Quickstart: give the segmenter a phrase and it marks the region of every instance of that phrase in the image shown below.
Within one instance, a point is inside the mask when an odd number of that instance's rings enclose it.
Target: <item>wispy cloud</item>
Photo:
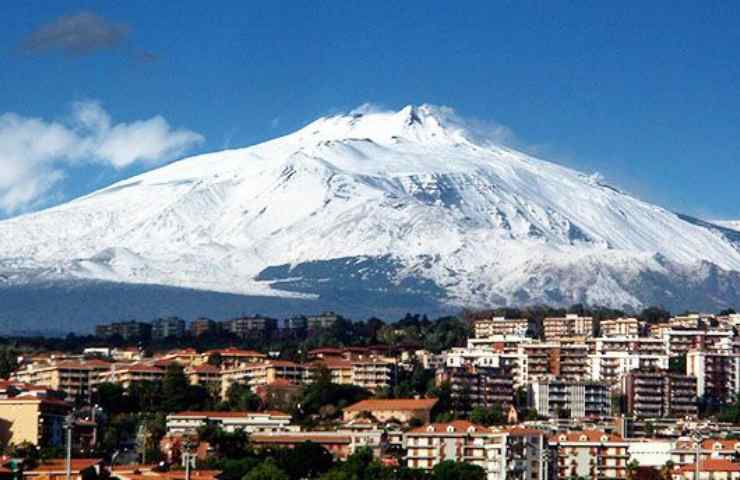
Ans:
[[[51,22],[41,26],[21,42],[20,49],[28,53],[44,53],[54,51],[59,51],[74,55],[86,55],[101,50],[110,49],[120,45],[130,33],[130,29],[127,25],[112,22],[91,12],[83,12],[59,17]]]
[[[104,168],[121,169],[134,164],[157,165],[173,159],[204,140],[201,135],[190,130],[173,128],[161,115],[129,123],[114,123],[108,112],[96,101],[86,101],[73,104],[71,116],[64,122],[25,117],[14,113],[0,114],[0,211],[10,214],[31,209],[45,200],[65,177],[69,168],[83,164],[94,164]]]

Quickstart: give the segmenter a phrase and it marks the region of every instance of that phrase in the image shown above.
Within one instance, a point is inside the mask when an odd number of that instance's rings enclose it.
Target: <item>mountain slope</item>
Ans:
[[[188,158],[48,210],[0,222],[0,285],[10,288],[29,285],[95,281],[116,284],[155,285],[263,297],[284,297],[324,305],[356,307],[367,294],[403,294],[408,307],[408,295],[441,308],[543,302],[563,304],[582,302],[636,307],[658,300],[669,305],[679,305],[687,292],[704,292],[699,299],[708,307],[737,301],[740,239],[732,230],[676,214],[638,200],[592,177],[495,144],[467,127],[445,108],[407,107],[398,112],[355,113],[319,119],[293,134],[251,147]],[[370,304],[362,312],[374,312]]]

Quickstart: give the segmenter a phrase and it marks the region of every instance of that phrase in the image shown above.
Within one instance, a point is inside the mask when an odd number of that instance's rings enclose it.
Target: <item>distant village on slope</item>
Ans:
[[[616,310],[575,307],[566,310],[538,307],[476,311],[435,319],[409,314],[393,324],[377,319],[353,322],[332,312],[278,320],[257,315],[223,321],[162,318],[151,322],[129,321],[96,326],[95,335],[60,338],[4,338],[0,350],[0,437],[4,454],[0,474],[6,478],[92,479],[114,477],[124,480],[297,480],[302,479],[537,480],[576,479],[740,480],[740,315],[730,308],[716,314],[675,314],[653,306],[632,317]]]

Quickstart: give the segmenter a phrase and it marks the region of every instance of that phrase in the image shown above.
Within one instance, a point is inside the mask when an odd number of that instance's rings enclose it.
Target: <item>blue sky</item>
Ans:
[[[11,151],[0,159],[0,218],[73,198],[181,155],[252,144],[293,130],[316,117],[371,101],[391,108],[424,102],[454,107],[460,115],[503,124],[516,134],[516,143],[546,158],[590,172],[599,172],[609,181],[641,197],[671,209],[711,218],[740,218],[740,4],[732,2],[594,2],[587,5],[553,2],[175,2],[70,2],[0,2],[0,17],[6,20],[0,34],[0,153]],[[21,126],[30,137],[53,126],[65,128],[75,137],[58,150],[38,152],[33,168],[23,168],[29,145],[13,137]],[[128,140],[136,143],[150,128],[159,131],[157,147],[137,154],[123,153],[116,146]],[[54,34],[71,25],[78,37],[62,39]]]

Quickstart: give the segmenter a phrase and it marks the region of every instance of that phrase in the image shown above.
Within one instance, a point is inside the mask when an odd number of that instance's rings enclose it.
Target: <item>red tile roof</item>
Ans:
[[[604,437],[606,437],[606,441],[611,442],[621,442],[625,440],[621,436],[614,434],[608,434],[603,431],[597,430],[585,430],[581,431],[574,431],[557,434],[550,437],[550,441],[556,443],[561,441],[570,442],[602,442]],[[565,436],[565,441],[560,439]]]
[[[364,400],[349,406],[343,410],[351,412],[374,411],[406,411],[431,410],[438,401],[436,398],[426,398],[422,399],[372,399]]]
[[[451,422],[439,423],[433,423],[421,426],[411,430],[409,433],[429,434],[430,433],[464,433],[469,432],[471,428],[476,432],[490,432],[491,430],[487,427],[470,422],[466,420],[455,420]]]
[[[740,472],[740,463],[735,463],[728,459],[707,459],[699,463],[699,470],[703,472]],[[691,473],[695,471],[696,466],[694,463],[689,465],[683,465],[679,468],[682,473]]]

